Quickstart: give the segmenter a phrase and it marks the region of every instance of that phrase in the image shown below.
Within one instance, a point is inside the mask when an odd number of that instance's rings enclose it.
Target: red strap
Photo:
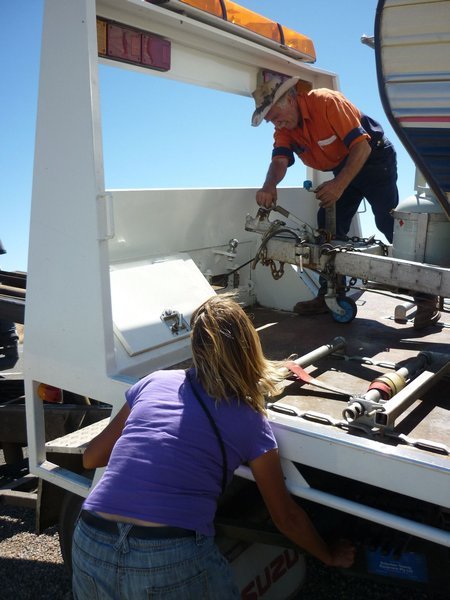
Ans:
[[[325,383],[314,378],[308,373],[299,365],[293,361],[288,361],[284,364],[291,372],[295,374],[297,378],[305,383],[340,394],[340,395],[351,396],[350,393]]]
[[[386,400],[391,398],[393,394],[392,389],[387,384],[383,382],[378,380],[374,380],[369,386],[368,390],[375,389],[379,391],[383,399]]]

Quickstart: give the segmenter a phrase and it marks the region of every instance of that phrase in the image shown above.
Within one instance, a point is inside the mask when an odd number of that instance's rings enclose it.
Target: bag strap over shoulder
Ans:
[[[227,482],[227,476],[228,466],[224,442],[216,423],[205,403],[196,389],[191,378],[191,375],[188,370],[186,373],[186,378],[189,383],[194,395],[200,404],[206,415],[217,438],[220,448],[222,456],[222,494],[224,493],[226,488]]]

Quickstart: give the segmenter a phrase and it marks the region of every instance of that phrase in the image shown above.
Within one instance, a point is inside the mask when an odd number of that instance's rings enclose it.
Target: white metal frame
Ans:
[[[113,414],[121,406],[130,378],[118,368],[118,346],[114,337],[109,272],[112,264],[137,258],[125,254],[133,251],[132,244],[122,253],[115,219],[119,194],[106,192],[104,183],[96,33],[96,13],[168,37],[172,43],[172,70],[153,74],[248,96],[254,88],[258,69],[265,68],[309,79],[315,87],[337,87],[336,77],[255,42],[139,0],[85,0],[47,0],[45,9],[31,218],[26,320],[25,363],[26,401],[30,470],[40,477],[81,495],[88,494],[89,481],[46,461],[43,409],[37,394],[37,383],[44,382],[113,404]],[[363,440],[350,444],[339,435],[326,433],[322,427],[278,416],[272,420],[283,458],[288,461],[301,459],[307,464],[404,492],[403,482],[415,479],[417,460],[408,449],[397,449],[395,457],[374,441]],[[438,456],[420,470],[428,482],[420,486],[427,491],[409,490],[416,497],[448,505],[448,464]],[[287,461],[288,484],[294,494],[305,495],[291,475]],[[144,360],[138,368],[149,371],[155,363]],[[335,499],[338,507],[351,512],[349,505]],[[311,173],[314,185],[321,179],[316,173]],[[441,543],[450,544],[447,536]],[[227,242],[226,236],[217,246]]]
[[[46,461],[43,407],[37,395],[37,385],[43,382],[112,404],[114,413],[123,404],[124,392],[136,375],[127,365],[121,370],[121,350],[114,335],[109,274],[111,263],[127,259],[125,255],[117,255],[115,245],[118,235],[114,194],[105,190],[103,167],[101,117],[99,94],[96,15],[118,21],[170,38],[172,47],[172,67],[167,73],[152,71],[152,75],[186,82],[248,96],[255,87],[258,70],[263,67],[291,75],[299,74],[316,86],[337,87],[335,75],[311,67],[273,49],[141,0],[80,0],[73,1],[46,0],[44,15],[28,265],[25,360],[26,402],[30,468],[37,475],[82,495],[87,493],[87,484],[72,474]],[[139,358],[141,372],[153,370],[159,363]],[[149,73],[140,66],[120,65],[130,69]],[[186,350],[181,348],[177,358],[186,357]],[[252,192],[246,191],[248,203]],[[226,238],[217,245],[229,242]]]

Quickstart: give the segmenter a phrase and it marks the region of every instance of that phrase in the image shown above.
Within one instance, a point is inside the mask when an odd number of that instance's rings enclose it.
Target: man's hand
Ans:
[[[256,196],[256,201],[258,205],[268,209],[275,205],[277,200],[277,194],[276,187],[266,186],[257,191]]]
[[[258,205],[268,209],[277,203],[277,186],[285,176],[288,165],[288,159],[284,156],[278,156],[273,158],[269,166],[265,181],[261,189],[256,194],[256,201]]]
[[[320,202],[320,206],[324,208],[329,208],[335,204],[343,194],[344,190],[335,179],[323,183],[316,188],[316,197]]]
[[[320,206],[326,209],[332,206],[337,202],[342,195],[344,191],[350,183],[360,171],[370,155],[372,150],[367,140],[365,139],[351,146],[345,165],[335,178],[320,185],[316,191],[316,197],[320,202]]]

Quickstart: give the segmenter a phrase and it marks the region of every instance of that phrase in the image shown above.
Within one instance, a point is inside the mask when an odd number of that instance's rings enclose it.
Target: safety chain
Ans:
[[[256,256],[253,262],[253,269],[259,260],[263,266],[270,266],[272,277],[276,280],[280,279],[284,274],[284,262],[279,261],[279,268],[277,268],[274,260],[267,257],[267,242],[278,233],[282,231],[285,231],[291,234],[300,242],[302,242],[295,232],[289,228],[285,228],[285,223],[280,220],[276,220],[272,224],[264,236]]]
[[[275,263],[272,259],[269,261],[272,277],[276,280],[280,279],[284,274],[284,263],[282,262],[279,263],[279,269],[276,269],[276,267]]]
[[[382,247],[383,251],[383,255],[386,256],[388,255],[388,246],[380,240],[376,239],[372,236],[368,238],[363,238],[356,236],[349,238],[347,236],[346,240],[355,243],[361,242],[368,246],[373,244]],[[355,249],[355,251],[362,251],[359,249]]]
[[[284,262],[279,262],[279,268],[277,269],[275,261],[267,258],[267,249],[265,246],[260,252],[258,257],[260,261],[263,266],[270,266],[272,277],[276,280],[280,279],[284,274]]]
[[[389,361],[377,361],[369,357],[354,355],[348,355],[338,352],[333,352],[330,356],[334,358],[346,361],[353,361],[357,362],[362,365],[365,365],[379,367],[397,370],[400,365]]]
[[[446,445],[435,442],[429,440],[421,439],[410,438],[404,434],[399,434],[392,431],[387,430],[383,432],[385,436],[396,440],[397,441],[407,445],[413,447],[423,450],[447,456],[450,455],[450,450]]]
[[[446,456],[450,455],[450,450],[446,445],[428,440],[410,438],[404,434],[400,434],[386,429],[378,428],[374,428],[367,424],[354,421],[350,423],[344,420],[336,419],[326,414],[310,411],[300,412],[292,407],[284,405],[277,405],[276,403],[267,405],[268,409],[282,414],[288,416],[293,416],[302,419],[306,421],[337,428],[346,431],[359,430],[369,437],[376,440],[377,438],[384,437],[396,440],[399,443],[422,450]]]
[[[280,279],[284,274],[284,262],[279,261],[279,267],[277,268],[275,261],[267,257],[267,249],[266,245],[269,240],[282,230],[293,234],[299,243],[304,243],[292,229],[286,228],[286,224],[282,220],[277,220],[272,223],[270,227],[263,237],[260,247],[252,263],[252,268],[255,268],[259,260],[263,266],[269,266],[271,271],[272,277],[276,280]],[[328,235],[326,243],[321,245],[321,254],[334,254],[340,252],[361,252],[362,250],[353,246],[335,246],[330,243],[330,238]],[[364,238],[356,236],[350,237],[346,237],[342,240],[346,242],[359,243],[364,243],[365,245],[376,244],[383,247],[383,254],[387,256],[387,246],[380,240],[376,240],[372,237],[368,238]],[[349,291],[351,286],[355,286],[357,281],[354,277],[349,281],[349,285],[345,287],[345,291]],[[322,273],[326,279],[330,279],[332,273]],[[331,265],[328,265],[328,271],[331,271]]]
[[[346,246],[336,246],[329,243],[322,244],[320,253],[327,255],[337,254],[339,252],[362,252],[361,248],[350,247]],[[346,236],[343,241],[351,242],[355,244],[361,242],[366,245],[373,244],[380,245],[383,249],[383,255],[388,256],[388,247],[380,240],[375,240],[373,236],[366,238],[356,236],[350,237]],[[352,277],[346,286],[342,286],[342,291],[348,293],[350,289],[355,287],[357,283],[357,278]],[[330,276],[323,272],[323,276],[327,279],[330,279]],[[363,284],[367,284],[367,280],[363,280]],[[332,265],[328,265],[329,271]]]
[[[354,244],[359,243],[363,243],[367,246],[372,244],[377,245],[383,248],[383,255],[386,256],[388,255],[388,246],[381,241],[373,238],[373,236],[368,238],[364,238],[356,236],[351,237],[345,236],[342,241],[348,242],[352,242]],[[353,246],[337,246],[330,243],[322,244],[321,251],[322,254],[330,254],[340,252],[362,252],[362,248],[356,248]]]

